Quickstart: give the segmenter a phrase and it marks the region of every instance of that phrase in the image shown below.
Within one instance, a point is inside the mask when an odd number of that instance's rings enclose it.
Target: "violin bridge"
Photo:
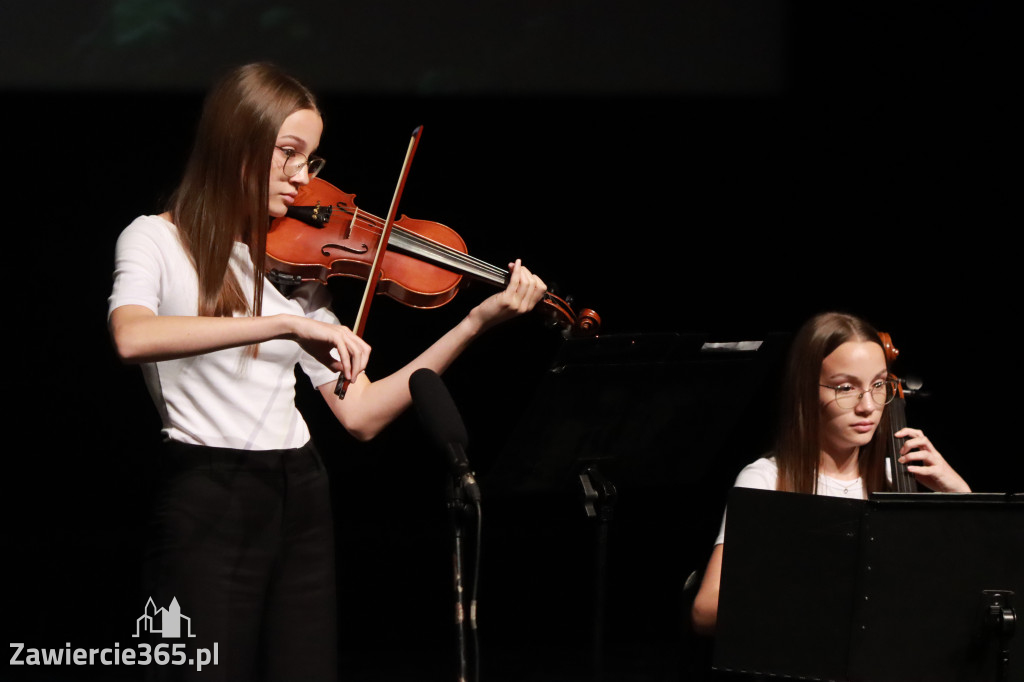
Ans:
[[[360,208],[356,207],[352,214],[352,218],[347,227],[344,239],[347,240],[351,238],[352,231],[353,227],[356,223]]]

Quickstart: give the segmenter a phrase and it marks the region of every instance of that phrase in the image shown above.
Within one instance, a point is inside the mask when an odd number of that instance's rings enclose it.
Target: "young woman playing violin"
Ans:
[[[895,388],[889,377],[885,353],[879,335],[867,322],[847,314],[827,313],[812,318],[800,329],[791,346],[783,385],[780,428],[774,453],[743,468],[736,481],[735,486],[823,495],[866,498],[868,493],[887,489],[887,476],[885,468],[887,412],[884,408],[893,398]],[[894,435],[906,439],[899,459],[919,483],[938,492],[970,492],[970,488],[920,430],[905,427]],[[694,632],[709,635],[715,632],[725,529],[724,521],[691,611]]]
[[[271,219],[284,215],[299,189],[321,170],[325,161],[315,156],[324,126],[314,98],[303,85],[270,64],[250,64],[230,72],[208,94],[186,171],[166,213],[138,218],[118,238],[113,290],[109,300],[109,327],[117,353],[124,362],[139,363],[163,424],[162,472],[146,559],[147,584],[156,609],[168,608],[174,599],[190,623],[198,647],[217,645],[219,663],[202,671],[203,680],[330,680],[336,678],[333,534],[327,480],[307,427],[295,405],[294,366],[298,363],[344,427],[359,440],[371,439],[410,405],[409,376],[422,367],[442,373],[474,338],[497,323],[532,309],[546,292],[545,284],[516,260],[507,287],[479,304],[455,327],[394,375],[372,381],[364,374],[371,348],[331,313],[328,288],[312,282],[285,296],[264,280],[265,243]],[[158,676],[196,674],[190,665],[150,666]],[[334,393],[339,379],[351,382],[343,400]]]

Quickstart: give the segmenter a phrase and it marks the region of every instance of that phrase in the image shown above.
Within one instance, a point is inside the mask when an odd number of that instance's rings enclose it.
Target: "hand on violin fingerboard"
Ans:
[[[483,329],[532,310],[547,292],[547,285],[527,268],[518,259],[509,265],[510,277],[504,290],[489,297],[470,312],[470,317],[476,320]]]

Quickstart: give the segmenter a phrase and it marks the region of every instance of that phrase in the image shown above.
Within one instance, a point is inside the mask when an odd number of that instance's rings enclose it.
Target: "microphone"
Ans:
[[[480,494],[466,454],[468,435],[463,421],[448,390],[438,374],[427,368],[421,368],[412,374],[409,381],[409,387],[412,398],[422,424],[437,446],[446,455],[451,473],[463,482],[471,499],[479,502]]]

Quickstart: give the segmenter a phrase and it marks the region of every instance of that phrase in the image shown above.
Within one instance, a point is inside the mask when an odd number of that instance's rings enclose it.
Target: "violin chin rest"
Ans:
[[[293,205],[287,208],[286,216],[299,221],[309,226],[319,229],[323,229],[330,221],[333,211],[333,206],[322,206],[319,202],[314,206],[302,205]]]

